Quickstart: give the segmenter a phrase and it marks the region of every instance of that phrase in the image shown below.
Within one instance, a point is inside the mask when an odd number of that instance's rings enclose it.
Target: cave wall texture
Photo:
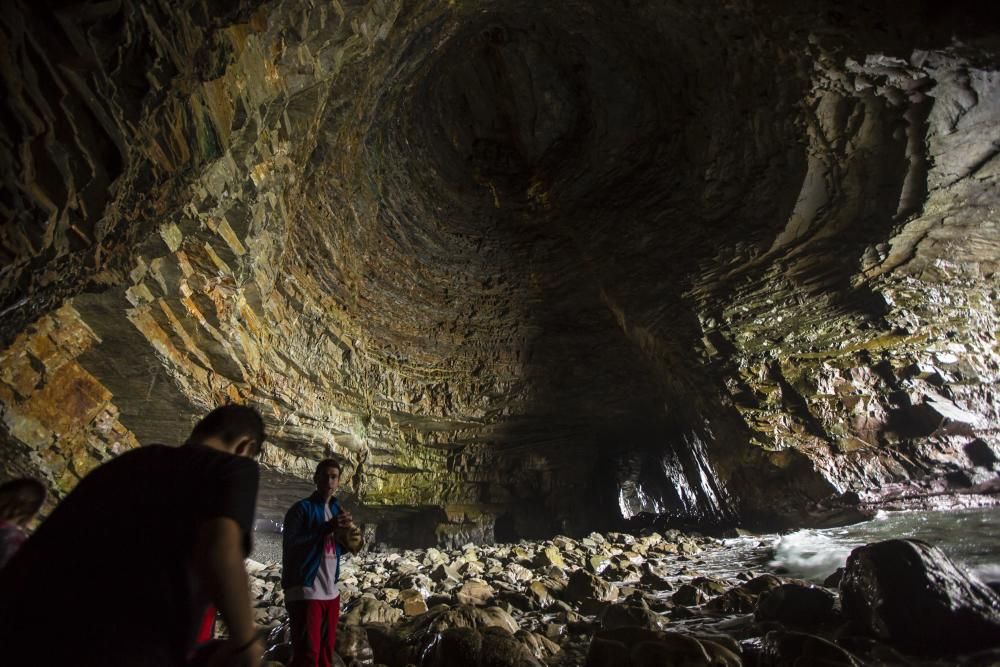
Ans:
[[[519,2],[515,0],[15,2],[0,16],[4,89],[0,258],[0,463],[4,475],[41,474],[61,495],[98,463],[140,443],[181,441],[197,416],[222,401],[245,402],[262,410],[272,435],[263,457],[271,484],[310,474],[314,461],[330,454],[346,461],[347,492],[377,521],[425,527],[442,542],[595,530],[647,511],[695,521],[807,524],[837,496],[876,500],[989,485],[998,458],[998,262],[1000,258],[1000,24],[991,3],[717,0]]]

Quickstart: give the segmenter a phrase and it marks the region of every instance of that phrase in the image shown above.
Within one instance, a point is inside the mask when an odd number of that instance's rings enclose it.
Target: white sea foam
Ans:
[[[994,563],[988,563],[975,566],[972,569],[975,575],[984,582],[1000,582],[1000,564]]]
[[[821,582],[838,568],[844,565],[848,556],[855,545],[848,545],[838,542],[831,536],[815,530],[802,530],[779,537],[774,547],[774,556],[769,565],[787,572],[791,575]]]

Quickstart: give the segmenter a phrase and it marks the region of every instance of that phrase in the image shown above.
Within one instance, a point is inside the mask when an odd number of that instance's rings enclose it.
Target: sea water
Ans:
[[[853,549],[869,543],[896,538],[916,538],[937,546],[959,564],[988,582],[1000,581],[1000,507],[947,511],[931,511],[881,512],[871,521],[839,528],[799,530],[788,534],[772,536],[765,540],[770,556],[767,561],[768,569],[786,573],[790,576],[821,582],[825,577],[844,565],[848,556]]]

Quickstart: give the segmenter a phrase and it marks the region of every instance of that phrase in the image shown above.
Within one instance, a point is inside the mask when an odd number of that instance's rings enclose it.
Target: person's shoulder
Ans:
[[[185,444],[175,449],[187,458],[203,461],[207,465],[213,465],[232,469],[259,470],[259,464],[253,459],[218,450],[207,446],[196,444]]]
[[[311,507],[315,504],[311,495],[294,502],[289,508],[289,512],[298,511],[309,511]]]
[[[128,450],[112,459],[112,461],[128,461],[128,460],[169,455],[169,451],[177,449],[163,444],[153,443],[154,444],[143,445]]]
[[[157,467],[175,448],[160,444],[151,444],[137,447],[121,453],[98,467],[86,477],[100,478],[105,475],[115,475],[126,474],[127,471],[148,466]]]

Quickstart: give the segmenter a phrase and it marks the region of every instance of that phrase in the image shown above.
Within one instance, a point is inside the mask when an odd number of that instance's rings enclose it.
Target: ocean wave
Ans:
[[[849,554],[856,545],[847,545],[836,541],[829,536],[814,530],[803,530],[780,536],[773,548],[775,553],[769,565],[779,571],[798,577],[822,583],[825,578],[844,565]]]

